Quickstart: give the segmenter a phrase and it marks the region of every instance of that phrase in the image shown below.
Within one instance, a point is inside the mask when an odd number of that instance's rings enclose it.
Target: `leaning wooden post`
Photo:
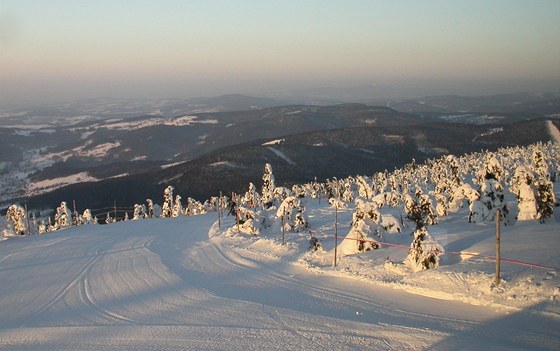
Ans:
[[[337,222],[337,213],[338,205],[339,204],[335,203],[335,238],[334,257],[334,267],[338,266],[337,265],[337,251],[338,241]]]
[[[500,281],[500,216],[500,212],[499,208],[496,212],[496,216],[495,220],[496,224],[496,256],[495,271],[496,269],[495,276],[495,285],[499,287]]]

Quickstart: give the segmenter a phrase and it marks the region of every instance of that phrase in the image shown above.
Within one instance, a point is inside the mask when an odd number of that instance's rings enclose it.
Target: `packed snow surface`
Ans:
[[[287,233],[285,246],[281,244],[278,228],[271,227],[260,236],[235,234],[233,217],[224,217],[219,228],[216,213],[169,219],[148,219],[104,225],[86,225],[41,235],[12,238],[0,242],[0,343],[2,350],[403,350],[491,349],[496,350],[560,350],[559,280],[555,269],[539,269],[504,263],[500,288],[492,287],[493,261],[477,256],[462,261],[460,256],[444,257],[438,269],[413,273],[394,263],[406,256],[406,250],[387,246],[363,254],[340,257],[337,268],[332,265],[334,210],[323,200],[309,200],[306,208],[313,231],[323,245],[324,251],[307,252],[308,232]],[[510,227],[503,233],[503,256],[558,267],[559,222],[554,220],[549,223],[527,222]],[[464,218],[450,217],[449,221],[429,228],[432,235],[449,251],[475,252],[485,255],[493,253],[493,225],[465,224]],[[353,209],[339,209],[339,232],[347,234]],[[383,240],[388,243],[410,243],[410,227]]]

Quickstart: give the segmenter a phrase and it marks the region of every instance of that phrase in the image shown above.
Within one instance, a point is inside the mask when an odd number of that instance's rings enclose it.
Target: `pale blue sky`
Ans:
[[[482,93],[485,84],[506,89],[560,88],[560,1],[472,0],[418,1],[330,0],[205,0],[197,1],[160,0],[156,1],[128,0],[0,0],[0,105],[21,100],[70,100],[74,98],[103,96],[128,97],[184,97],[239,92],[255,94],[324,85],[412,83],[443,81],[469,85],[475,95],[478,84]]]

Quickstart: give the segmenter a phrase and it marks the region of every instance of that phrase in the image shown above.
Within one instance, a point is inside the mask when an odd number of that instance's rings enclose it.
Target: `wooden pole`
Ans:
[[[117,222],[117,213],[116,200],[114,200],[114,222]]]
[[[220,229],[221,227],[221,205],[222,197],[222,193],[220,190],[218,202],[217,204],[218,208],[218,223]]]
[[[500,216],[500,211],[499,208],[496,212],[495,223],[496,221],[496,261],[495,265],[496,269],[495,276],[495,286],[499,286],[500,282]]]
[[[335,204],[335,238],[334,257],[334,267],[338,266],[337,265],[337,252],[338,240],[337,221],[337,214],[338,204]]]
[[[239,205],[236,200],[235,194],[232,191],[232,201],[234,201],[236,208],[236,218],[237,232],[240,233],[240,223],[239,209]]]
[[[29,216],[28,207],[27,209],[27,204],[25,204],[25,208],[27,223],[27,231],[28,235],[32,234],[30,223]]]
[[[285,208],[284,206],[282,217],[281,223],[282,227],[282,245],[285,245]]]
[[[74,226],[77,226],[78,224],[78,220],[76,208],[76,202],[77,201],[73,200],[73,216]]]

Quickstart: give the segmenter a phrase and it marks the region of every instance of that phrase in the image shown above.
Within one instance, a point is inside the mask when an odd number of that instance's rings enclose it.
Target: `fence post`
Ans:
[[[338,203],[335,203],[335,238],[334,257],[334,267],[338,266],[337,265],[337,252],[338,240],[337,221],[337,215]]]
[[[496,221],[496,256],[495,271],[496,269],[495,276],[495,286],[499,286],[500,282],[500,217],[501,219],[500,213],[500,209],[497,209],[496,214],[495,223]]]
[[[282,231],[282,245],[285,245],[285,207],[284,207],[281,221]]]
[[[78,224],[78,218],[76,208],[76,202],[77,201],[73,200],[73,221],[74,226],[77,226]]]
[[[232,192],[232,200],[235,204],[236,209],[236,220],[237,232],[240,233],[240,220],[239,205],[237,201],[236,201],[237,199],[235,195],[236,194]]]
[[[32,234],[31,226],[30,225],[29,214],[27,206],[27,204],[25,204],[25,209],[27,224],[27,234],[30,235]]]
[[[222,195],[222,191],[220,191],[218,200],[217,204],[218,210],[217,208],[218,216],[218,225],[220,229],[221,227],[221,207]]]

